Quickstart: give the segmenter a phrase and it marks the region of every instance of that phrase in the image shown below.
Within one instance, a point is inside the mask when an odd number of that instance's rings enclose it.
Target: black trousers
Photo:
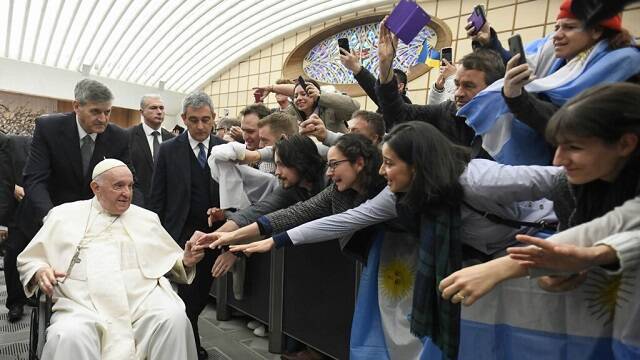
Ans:
[[[7,290],[6,308],[10,308],[15,305],[24,305],[27,301],[17,269],[17,257],[24,249],[28,245],[28,240],[22,231],[15,226],[8,228],[8,236],[6,243],[4,262],[4,271]]]
[[[220,252],[219,250],[205,250],[205,256],[196,266],[196,274],[192,284],[182,284],[178,285],[178,294],[185,304],[186,312],[188,318],[191,323],[196,343],[197,349],[201,348],[198,326],[198,318],[208,303],[210,290],[213,282],[213,278],[211,271],[216,258]],[[206,232],[212,231],[205,222],[204,224],[186,224],[179,243],[182,248],[195,230]]]

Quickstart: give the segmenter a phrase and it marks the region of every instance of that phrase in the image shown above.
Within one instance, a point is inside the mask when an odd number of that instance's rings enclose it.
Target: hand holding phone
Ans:
[[[512,57],[519,53],[520,56],[517,65],[525,64],[526,62],[526,58],[523,44],[521,38],[519,34],[514,35],[508,39],[509,49],[512,55]]]
[[[446,60],[445,59],[450,63],[452,63],[452,48],[450,47],[445,47],[441,49],[441,63],[441,64],[445,64],[444,63],[442,60]]]
[[[300,85],[305,93],[306,95],[307,93],[307,87],[306,83],[301,75],[298,78],[297,83],[298,81],[298,85]]]
[[[345,53],[350,53],[350,49],[349,40],[346,38],[340,38],[338,39],[339,53],[341,48],[342,49],[347,52]]]
[[[483,5],[476,5],[473,10],[471,14],[468,18],[467,21],[472,24],[473,29],[474,28],[473,32],[469,33],[469,35],[473,36],[477,34],[482,28],[486,22],[486,14]]]

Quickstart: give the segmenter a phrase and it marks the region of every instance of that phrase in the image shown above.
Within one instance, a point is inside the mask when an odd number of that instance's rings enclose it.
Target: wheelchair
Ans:
[[[31,312],[30,319],[29,357],[28,355],[28,360],[39,360],[41,356],[46,338],[46,330],[50,323],[52,312],[52,297],[44,295],[39,289],[35,297],[36,303]]]

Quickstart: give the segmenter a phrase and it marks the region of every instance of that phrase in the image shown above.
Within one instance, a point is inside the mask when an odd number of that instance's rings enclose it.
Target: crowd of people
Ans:
[[[380,23],[377,78],[359,62],[355,53],[340,49],[340,60],[379,109],[377,113],[360,109],[360,104],[347,95],[326,91],[312,78],[302,82],[283,79],[272,85],[255,84],[256,103],[247,105],[237,118],[217,118],[211,98],[201,91],[185,96],[180,114],[187,130],[177,135],[163,128],[164,104],[160,95],[148,94],[140,99],[141,124],[125,130],[109,123],[113,93],[96,80],[81,80],[75,87],[74,113],[45,115],[37,119],[33,137],[0,136],[0,170],[4,177],[0,223],[8,225],[5,260],[10,322],[22,318],[24,304],[38,289],[54,299],[53,312],[42,359],[66,359],[72,353],[83,359],[204,359],[208,356],[199,339],[198,318],[208,302],[213,279],[233,271],[234,297],[242,299],[247,256],[280,248],[336,240],[343,254],[364,264],[350,338],[350,359],[488,358],[522,356],[537,358],[632,358],[640,356],[640,288],[633,279],[640,274],[640,89],[640,51],[616,14],[591,23],[577,17],[567,0],[559,8],[554,32],[526,46],[526,62],[503,48],[488,20],[480,29],[466,26],[474,49],[454,64],[445,60],[425,106],[410,103],[406,73],[392,67],[399,39]],[[593,277],[605,285],[603,323],[594,320],[591,304],[578,305],[593,288]],[[317,358],[321,356],[290,339],[285,359]],[[274,92],[279,106],[270,110],[261,102]],[[533,316],[542,327],[527,328],[526,316]],[[545,308],[546,293],[553,294],[554,308]],[[532,345],[523,348],[522,328]],[[492,326],[507,326],[513,337]],[[597,322],[594,332],[580,326]]]

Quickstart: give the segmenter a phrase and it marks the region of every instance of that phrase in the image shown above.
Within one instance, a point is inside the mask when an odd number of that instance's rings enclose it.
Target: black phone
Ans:
[[[523,45],[522,40],[519,34],[514,35],[508,39],[509,49],[511,53],[512,56],[515,56],[516,54],[520,54],[520,59],[519,57],[518,65],[525,64],[526,60],[525,53]]]
[[[441,63],[444,64],[444,63],[442,60],[446,59],[450,64],[453,63],[452,58],[452,48],[450,47],[445,47],[441,49]]]
[[[306,87],[307,87],[306,83],[301,75],[300,77],[299,75],[298,79],[298,83],[302,88],[304,91],[306,95],[307,92]]]
[[[346,38],[338,38],[338,47],[344,50],[348,53],[350,53],[350,49],[349,40]]]
[[[476,5],[473,10],[467,21],[472,23],[475,30],[474,35],[478,32],[479,32],[486,22],[486,14],[484,8],[484,6],[480,5]]]

